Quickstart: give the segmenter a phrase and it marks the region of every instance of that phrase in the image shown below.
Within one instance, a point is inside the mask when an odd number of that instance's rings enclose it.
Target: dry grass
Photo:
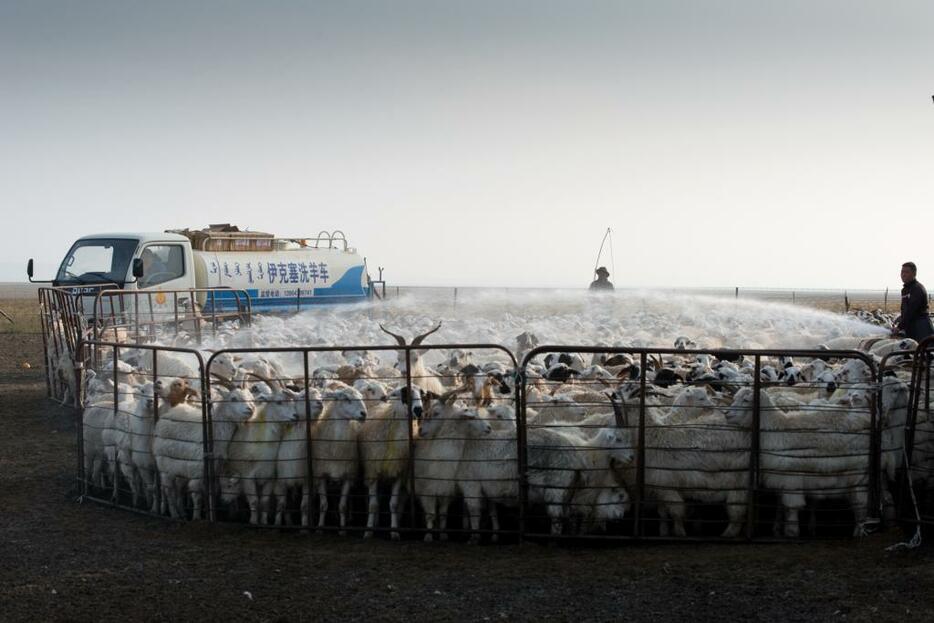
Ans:
[[[33,298],[9,298],[0,300],[0,309],[11,318],[12,322],[0,314],[0,334],[18,334],[41,333],[41,326],[39,314],[38,300]]]

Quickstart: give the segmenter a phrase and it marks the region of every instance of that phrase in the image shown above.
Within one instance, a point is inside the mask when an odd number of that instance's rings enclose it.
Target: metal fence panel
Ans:
[[[809,534],[829,534],[843,526],[856,533],[876,514],[878,495],[878,430],[874,396],[875,364],[867,355],[850,351],[712,351],[560,346],[540,346],[524,357],[521,373],[527,432],[527,535],[584,537],[596,525],[585,517],[597,517],[596,527],[618,538],[772,536],[801,534],[800,510],[819,511],[824,518]],[[778,357],[819,357],[860,362],[863,377],[837,379],[833,390],[846,396],[818,401],[820,383],[799,383],[793,388],[777,381],[764,381],[766,367],[780,366]],[[578,499],[588,500],[595,490],[604,492],[596,506],[582,512]],[[715,373],[712,363],[744,359],[748,363]],[[545,366],[535,369],[534,357],[545,356]]]

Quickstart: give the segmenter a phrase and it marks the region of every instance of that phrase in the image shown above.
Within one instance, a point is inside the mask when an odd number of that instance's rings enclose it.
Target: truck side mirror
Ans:
[[[34,273],[34,262],[32,258],[31,257],[28,261],[27,266],[27,270],[26,268],[27,275],[30,279],[33,277]]]
[[[144,276],[144,271],[143,260],[140,258],[134,258],[132,264],[132,271],[133,277],[138,279]]]

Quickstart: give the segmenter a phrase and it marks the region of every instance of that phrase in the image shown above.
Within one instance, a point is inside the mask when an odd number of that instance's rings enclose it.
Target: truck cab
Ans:
[[[177,290],[196,288],[196,283],[191,243],[187,237],[175,233],[157,232],[153,233],[126,233],[90,235],[78,239],[65,256],[53,281],[53,286],[73,288],[76,292],[86,293],[103,288],[134,290],[138,289]]]

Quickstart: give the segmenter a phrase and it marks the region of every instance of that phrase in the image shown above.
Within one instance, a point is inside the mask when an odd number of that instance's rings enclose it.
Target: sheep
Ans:
[[[535,403],[528,397],[526,403],[537,411],[533,414],[526,413],[529,422],[539,426],[561,422],[573,422],[578,421],[586,417],[587,413],[584,407],[576,402],[572,397],[561,394],[550,396],[542,396],[537,398]]]
[[[353,383],[353,387],[361,393],[368,410],[384,402],[389,394],[389,390],[386,384],[379,381],[359,379]]]
[[[297,393],[280,385],[275,381],[269,380],[275,388],[272,395],[266,399],[257,402],[258,407],[252,416],[238,426],[230,443],[226,467],[226,501],[230,501],[234,491],[241,490],[245,493],[250,510],[250,524],[268,524],[269,499],[274,493],[279,446],[287,425],[298,421],[304,410]]]
[[[409,450],[413,434],[409,413],[410,409],[415,420],[421,419],[423,412],[421,393],[415,385],[411,392],[404,386],[395,389],[386,396],[380,404],[368,409],[368,417],[361,427],[357,438],[364,483],[368,490],[368,513],[367,528],[363,538],[372,538],[379,510],[378,489],[379,481],[388,481],[392,484],[390,502],[391,526],[391,538],[397,541],[400,537],[398,532],[400,513],[400,494],[405,478],[410,454]]]
[[[287,424],[283,430],[276,457],[276,478],[274,492],[277,502],[275,525],[283,525],[283,518],[288,518],[286,511],[288,493],[292,490],[297,490],[301,500],[300,505],[301,525],[308,528],[311,490],[305,486],[308,475],[308,429],[306,418],[313,426],[325,408],[319,391],[310,387],[307,395],[303,392],[295,395],[294,400],[298,403],[297,420]]]
[[[464,369],[472,365],[473,353],[464,351],[460,349],[455,349],[450,352],[445,360],[436,366],[437,371],[445,378],[453,379],[464,372]],[[478,372],[479,367],[473,366]]]
[[[515,337],[517,345],[516,356],[517,361],[521,362],[527,353],[539,345],[539,339],[533,334],[526,331]]]
[[[894,500],[890,491],[890,484],[896,481],[897,471],[903,464],[903,452],[905,445],[905,428],[907,423],[909,396],[909,386],[895,377],[886,375],[883,379],[880,404],[881,410],[881,452],[882,492],[884,509],[889,520],[894,519]]]
[[[418,496],[424,513],[426,530],[424,540],[429,543],[434,539],[435,522],[437,517],[442,540],[446,539],[446,530],[448,506],[458,491],[456,475],[467,439],[473,434],[482,435],[492,433],[492,427],[474,412],[457,403],[457,391],[451,391],[432,401],[430,406],[426,408],[418,424],[413,456],[415,488],[414,494]]]
[[[619,429],[605,428],[589,439],[578,436],[570,432],[534,427],[527,430],[528,484],[528,499],[531,504],[540,503],[546,506],[551,526],[551,534],[558,537],[563,531],[564,523],[571,511],[575,495],[581,487],[601,491],[605,488],[606,470],[623,470],[630,466],[633,458],[631,445]]]
[[[798,513],[808,499],[847,497],[850,501],[856,520],[855,536],[861,535],[868,512],[868,492],[870,437],[870,421],[868,413],[847,413],[842,419],[838,410],[831,411],[786,413],[774,406],[768,393],[760,389],[760,473],[762,485],[779,493],[781,505],[784,509],[785,536],[799,537]],[[750,430],[752,422],[754,390],[742,387],[736,394],[726,417],[729,424]]]
[[[142,383],[143,381],[137,370],[131,365],[119,359],[116,362],[116,378],[117,382],[129,385],[137,385]],[[105,361],[101,367],[101,376],[114,380],[114,362],[112,359]]]
[[[114,389],[113,378],[98,374],[92,369],[85,370],[85,395],[84,404],[94,404],[113,399]],[[133,385],[122,382],[118,382],[117,389],[118,396],[123,396],[131,394],[135,392],[135,386],[139,384],[138,380]]]
[[[868,364],[860,359],[848,359],[844,364],[835,371],[835,377],[839,385],[868,383],[872,377],[872,371]]]
[[[113,433],[115,410],[113,402],[103,402],[87,405],[82,413],[82,443],[84,478],[86,482],[91,483],[101,488],[106,487],[104,471],[105,466],[109,469],[114,464],[111,456],[113,449]]]
[[[156,372],[159,377],[170,377],[187,379],[195,386],[200,380],[200,373],[195,356],[189,353],[161,350],[140,349],[134,348],[121,355],[122,359],[136,368],[140,373],[145,374],[144,370],[152,373],[154,359],[157,364]],[[158,355],[153,354],[158,351]]]
[[[799,368],[799,377],[802,382],[815,382],[821,374],[828,370],[829,366],[823,359],[813,359]]]
[[[471,532],[470,543],[479,543],[478,529],[484,500],[488,502],[493,531],[498,532],[500,528],[496,503],[514,504],[518,497],[517,433],[514,415],[504,404],[502,408],[472,412],[472,417],[487,420],[489,428],[471,427],[467,429],[467,437],[454,477],[464,498]],[[493,542],[499,537],[494,533]]]
[[[595,433],[586,436],[570,429],[563,437],[573,445],[565,450],[573,456],[563,458],[572,468],[562,474],[538,472],[530,481],[536,486],[530,494],[533,501],[558,500],[558,504],[551,506],[553,533],[560,533],[561,522],[570,515],[582,517],[586,531],[605,524],[607,520],[622,519],[629,506],[628,493],[615,476],[611,468],[616,461],[621,465],[632,460],[630,449],[619,446],[625,442],[610,422],[603,422],[602,428]],[[469,434],[456,474],[459,489],[463,492],[472,534],[469,542],[476,543],[483,502],[487,503],[494,533],[493,542],[498,540],[499,523],[497,504],[514,505],[518,498],[517,435],[514,411],[508,404],[478,411],[478,416],[487,420],[493,430],[489,433]]]
[[[544,362],[546,368],[552,368],[561,365],[565,366],[570,369],[579,374],[587,367],[581,355],[577,353],[550,353],[545,355]]]
[[[191,399],[199,399],[199,394],[191,386],[188,380],[184,378],[176,378],[167,384],[160,378],[154,385],[154,389],[162,398],[168,402],[170,407],[174,407]]]
[[[895,338],[882,340],[872,345],[867,351],[876,357],[880,358],[888,354],[899,351],[903,351],[910,352],[916,350],[918,342],[910,338]]]
[[[710,409],[714,409],[718,406],[710,399],[712,395],[720,396],[705,387],[695,386],[690,386],[685,388],[676,395],[669,409],[661,417],[667,423],[685,423],[709,414]]]
[[[584,482],[579,485],[570,501],[571,513],[580,519],[581,523],[577,532],[587,533],[606,530],[607,521],[620,521],[631,508],[631,499],[628,491],[624,486],[620,486],[613,472],[608,470],[599,470],[592,482]]]
[[[140,501],[140,492],[138,481],[142,482],[145,501],[149,504],[153,504],[154,496],[154,465],[151,452],[151,435],[154,422],[153,402],[154,387],[151,382],[133,388],[137,390],[118,404],[113,423],[114,460],[131,489],[133,504],[138,505]],[[117,493],[117,480],[115,476],[114,481],[114,498]],[[111,471],[116,475],[117,469]]]
[[[404,373],[408,366],[408,373],[414,385],[425,391],[440,395],[445,391],[437,373],[427,368],[424,363],[423,356],[428,351],[424,349],[414,350],[401,350],[397,351],[398,360],[396,367]],[[411,346],[419,346],[425,338],[439,330],[441,326],[440,321],[435,328],[425,333],[418,335],[412,339]],[[395,338],[398,344],[404,348],[407,346],[405,338],[386,329],[382,324],[378,325],[382,331]]]
[[[659,530],[662,537],[668,534],[667,520],[672,519],[675,536],[686,536],[684,521],[686,513],[685,501],[725,504],[729,522],[721,537],[730,538],[740,535],[746,511],[746,491],[748,479],[749,453],[749,436],[729,424],[720,412],[697,413],[697,408],[709,408],[714,406],[703,390],[699,393],[685,391],[682,407],[692,410],[684,415],[676,409],[675,416],[661,417],[647,410],[645,432],[645,488],[647,497],[656,501],[660,518]],[[638,446],[638,430],[631,411],[625,408],[624,395],[619,391],[610,395],[615,414],[621,424],[632,431],[633,445]],[[625,482],[631,487],[635,485],[636,474],[634,465],[622,473]]]
[[[183,511],[179,494],[181,486],[187,485],[193,501],[193,518],[201,518],[201,481],[204,472],[203,417],[201,408],[183,402],[163,412],[154,427],[152,449],[162,488],[162,502],[173,518],[180,518]],[[223,388],[215,388],[212,398],[212,431],[214,458],[221,463],[227,459],[230,442],[238,426],[255,414],[256,406],[253,397],[248,390],[241,388],[230,390]]]
[[[819,345],[818,348],[826,350],[853,350],[858,349],[865,339],[861,337],[853,337],[845,336],[830,339]]]
[[[61,404],[66,405],[71,404],[78,407],[80,398],[78,374],[72,354],[65,348],[57,354],[53,354],[50,346],[47,355],[47,362],[50,380],[54,387],[62,388]]]
[[[129,419],[129,451],[130,461],[137,476],[142,482],[146,503],[150,505],[150,512],[154,513],[158,512],[158,491],[156,485],[156,476],[157,468],[152,450],[153,439],[156,414],[155,409],[157,405],[153,399],[153,395],[155,388],[152,384],[148,383],[143,385],[140,391],[141,395],[146,397],[145,409],[138,402],[136,410]]]
[[[324,391],[323,398],[325,405],[323,411],[312,429],[312,472],[317,482],[319,501],[318,530],[324,528],[328,508],[327,485],[330,480],[342,484],[339,505],[339,518],[341,534],[345,532],[348,516],[348,496],[358,469],[357,437],[360,423],[364,422],[367,416],[367,408],[359,391],[349,387],[341,389]]]

